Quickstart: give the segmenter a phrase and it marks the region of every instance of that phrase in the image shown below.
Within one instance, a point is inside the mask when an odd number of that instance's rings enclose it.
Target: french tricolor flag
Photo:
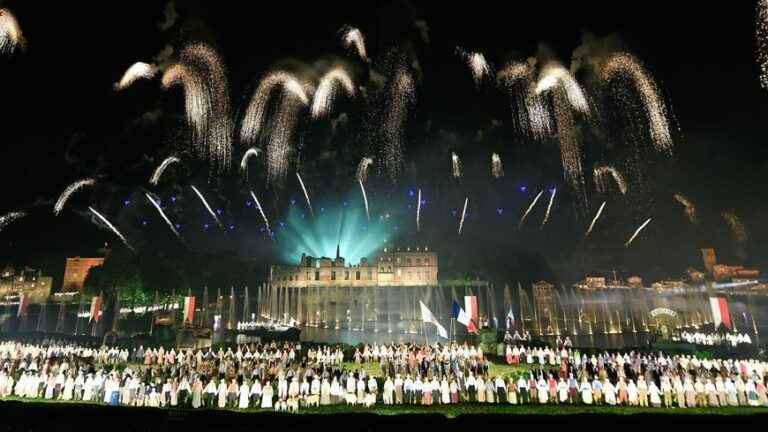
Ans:
[[[469,318],[469,323],[467,324],[467,328],[468,332],[473,333],[479,333],[478,326],[478,311],[477,296],[465,296],[465,307],[466,313]]]
[[[709,297],[711,311],[715,328],[716,330],[722,322],[727,328],[732,329],[732,324],[728,308],[727,300],[723,297]]]

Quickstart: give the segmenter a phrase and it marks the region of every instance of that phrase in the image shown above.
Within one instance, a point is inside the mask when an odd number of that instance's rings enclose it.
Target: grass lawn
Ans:
[[[463,403],[458,405],[406,406],[391,406],[377,405],[371,408],[347,406],[343,404],[300,409],[299,415],[359,414],[394,415],[411,414],[442,415],[450,419],[463,415],[566,415],[597,414],[620,415],[649,414],[664,416],[684,415],[753,415],[757,414],[768,415],[768,408],[758,407],[689,408],[682,409],[595,406],[577,405],[518,405]],[[70,401],[35,400],[11,397],[2,401],[14,401],[37,406],[53,405],[91,406],[101,406],[94,403]],[[254,415],[273,413],[273,410],[262,409],[226,410],[210,410],[217,412],[245,413]],[[189,409],[193,412],[206,412],[206,409]],[[143,410],[152,410],[152,408],[135,408]],[[121,407],[126,410],[135,409],[128,407]],[[179,412],[179,408],[168,411]]]

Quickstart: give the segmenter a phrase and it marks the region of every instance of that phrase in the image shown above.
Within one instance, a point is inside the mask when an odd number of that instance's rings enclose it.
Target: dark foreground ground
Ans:
[[[494,430],[496,426],[513,427],[522,424],[566,424],[587,429],[600,425],[634,425],[707,424],[730,425],[748,423],[764,424],[768,419],[768,409],[717,409],[712,411],[607,409],[599,407],[495,406],[469,405],[459,411],[448,412],[437,407],[402,409],[386,407],[372,411],[363,408],[329,407],[292,414],[275,413],[270,411],[241,412],[224,410],[197,410],[114,407],[93,404],[2,401],[0,405],[0,431],[97,431],[101,432],[189,430],[222,431],[248,431],[267,430],[279,432],[298,431],[306,432],[351,430],[401,432],[425,429],[429,432],[441,432],[450,430],[479,431]]]

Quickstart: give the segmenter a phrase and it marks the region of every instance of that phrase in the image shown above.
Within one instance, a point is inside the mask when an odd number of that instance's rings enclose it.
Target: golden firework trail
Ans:
[[[223,227],[223,225],[218,217],[204,197],[198,189],[193,185],[191,185],[191,188],[195,193],[203,204],[206,209],[213,219],[215,220],[219,227]]]
[[[206,84],[200,73],[190,66],[182,64],[174,64],[167,69],[162,77],[162,82],[163,88],[168,89],[177,84],[183,85],[185,97],[185,112],[187,121],[194,131],[193,142],[196,153],[200,156],[204,156],[206,152],[206,147],[205,142],[212,104],[210,95],[206,87]]]
[[[686,215],[691,223],[697,223],[697,213],[696,208],[693,202],[689,198],[684,195],[680,193],[676,193],[672,196],[675,200],[684,206]]]
[[[405,66],[401,65],[395,69],[391,81],[389,97],[386,103],[383,125],[384,140],[383,145],[383,165],[390,178],[394,180],[399,176],[403,162],[403,145],[402,141],[404,125],[407,117],[409,105],[415,102],[415,88],[413,79]]]
[[[18,23],[13,13],[8,9],[0,9],[0,54],[9,54],[15,51],[16,47],[24,47],[25,41]]]
[[[459,226],[458,230],[458,234],[461,235],[466,215],[466,213],[468,205],[468,197],[466,197],[465,200],[462,212]]]
[[[312,207],[308,192],[303,181],[301,176],[300,175],[298,171],[296,174],[307,203],[307,205],[311,215],[314,217],[313,207]]]
[[[276,71],[270,73],[263,78],[252,96],[241,123],[240,132],[240,140],[244,143],[251,143],[255,141],[263,128],[268,110],[269,104],[275,89],[279,87],[281,91],[280,98],[290,97],[294,97],[304,105],[308,105],[309,101],[307,91],[312,89],[310,85],[301,83],[294,75],[284,71]]]
[[[417,232],[420,231],[420,223],[421,203],[421,189],[418,189],[417,202],[416,220]],[[461,230],[461,226],[459,232],[459,234]]]
[[[362,180],[358,179],[359,184],[361,189],[364,205],[366,213],[367,221],[370,222],[370,217],[368,201],[366,191]]]
[[[608,191],[608,182],[606,178],[609,174],[615,182],[620,191],[624,195],[627,191],[627,185],[625,179],[618,170],[611,166],[599,166],[593,169],[593,178],[598,192],[605,193]]]
[[[373,164],[373,159],[369,157],[365,157],[361,159],[360,164],[358,164],[356,176],[359,181],[363,182],[367,181],[368,174],[370,165]]]
[[[258,199],[252,190],[250,193],[264,221],[267,232],[270,236],[271,238],[271,231],[269,222],[264,211]]]
[[[564,66],[553,62],[548,64],[543,68],[536,86],[535,93],[541,94],[557,87],[562,88],[565,92],[568,101],[571,107],[582,114],[589,115],[590,111],[589,103],[582,88],[570,72]]]
[[[551,190],[551,195],[542,224],[542,228],[548,222],[553,204],[556,195],[557,189],[553,188],[552,192]]]
[[[241,172],[246,180],[248,177],[248,162],[251,157],[257,157],[260,151],[261,150],[257,148],[253,147],[247,150],[244,154],[241,161],[240,166]]]
[[[491,157],[491,173],[494,178],[499,178],[504,176],[504,172],[501,157],[497,153],[493,153]]]
[[[497,79],[500,85],[504,85],[512,99],[512,108],[517,125],[521,132],[526,134],[537,140],[552,134],[552,127],[549,113],[540,95],[536,93],[532,67],[526,62],[511,62],[497,74]]]
[[[616,53],[603,65],[601,72],[603,80],[607,82],[618,79],[633,86],[635,91],[639,96],[645,108],[644,116],[647,122],[650,135],[656,149],[661,152],[671,153],[673,144],[670,131],[666,107],[660,92],[654,80],[638,59],[627,53]],[[633,97],[631,93],[623,89],[612,86],[615,90],[614,95],[619,99],[627,99]]]
[[[281,105],[273,118],[270,133],[266,147],[265,158],[267,169],[267,182],[272,183],[279,187],[284,184],[288,170],[289,162],[289,155],[292,143],[299,119],[299,111],[303,106],[293,98],[283,98]]]
[[[518,228],[522,227],[523,224],[525,220],[543,194],[543,190],[538,193],[520,219],[518,226]]]
[[[346,93],[350,97],[354,97],[355,93],[355,89],[354,84],[351,78],[344,68],[339,66],[326,73],[322,78],[314,95],[311,110],[311,116],[315,119],[327,116],[332,111],[334,103],[339,87],[343,87]]]
[[[648,218],[645,222],[636,229],[634,233],[625,244],[625,247],[628,247],[644,228],[650,223],[652,219]]]
[[[93,186],[96,182],[96,180],[92,178],[87,178],[75,182],[68,186],[62,193],[55,204],[53,213],[58,216],[62,211],[71,195],[84,187],[89,187]]]
[[[128,242],[121,232],[110,222],[101,214],[96,210],[92,207],[89,207],[89,209],[102,223],[104,225],[110,229],[124,244],[128,249],[135,252],[135,250]]]
[[[347,49],[354,47],[357,54],[363,61],[367,62],[369,61],[366,50],[364,37],[362,33],[358,28],[350,27],[346,27],[343,29],[342,42],[343,46]]]
[[[744,244],[748,239],[748,235],[747,230],[745,224],[741,220],[735,213],[731,212],[722,212],[721,215],[726,221],[737,243]]]
[[[7,226],[13,222],[26,216],[27,214],[24,212],[11,212],[0,217],[0,231],[4,230]]]
[[[162,209],[160,205],[149,193],[145,193],[145,196],[156,209],[171,230],[177,238],[181,239],[180,233],[177,230],[173,224]]]
[[[151,79],[157,74],[157,67],[154,65],[142,62],[137,62],[130,66],[126,71],[119,82],[115,84],[115,90],[120,91],[130,87],[135,82],[140,79]]]
[[[601,215],[605,207],[607,202],[604,201],[599,208],[597,212],[591,222],[585,234],[585,238],[589,236],[593,230],[597,221]]]
[[[757,58],[760,70],[760,81],[763,88],[768,90],[768,0],[758,0],[757,5],[756,24]]]
[[[455,178],[460,178],[462,174],[461,171],[461,163],[458,155],[454,152],[453,151],[451,155],[452,167],[452,176]]]
[[[469,52],[457,46],[456,52],[467,64],[470,69],[473,79],[476,85],[479,85],[486,77],[492,73],[491,68],[483,54],[478,52]]]
[[[180,159],[174,156],[170,156],[163,161],[155,170],[153,174],[149,180],[149,183],[156,186],[159,182],[163,174],[169,165],[176,163],[180,163]]]

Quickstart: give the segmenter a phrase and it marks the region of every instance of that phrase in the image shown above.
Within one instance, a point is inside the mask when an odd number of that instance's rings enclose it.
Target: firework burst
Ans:
[[[539,94],[535,92],[535,85],[532,68],[527,62],[513,62],[497,73],[497,79],[500,85],[504,85],[512,100],[512,108],[515,121],[519,130],[535,139],[541,139],[552,134],[552,127],[549,114]]]
[[[311,114],[314,119],[325,117],[332,111],[333,105],[336,98],[339,87],[343,87],[346,93],[350,97],[354,97],[355,93],[354,83],[348,73],[341,67],[336,67],[328,72],[322,77],[314,96],[311,110]]]
[[[645,109],[644,116],[648,124],[648,129],[655,147],[658,151],[671,153],[673,144],[671,137],[666,107],[656,84],[650,74],[634,56],[626,53],[616,53],[601,68],[602,79],[609,83],[614,80],[620,80],[633,86],[634,90],[640,98]],[[619,99],[625,99],[633,97],[631,93],[612,85],[613,95]]]
[[[162,84],[165,89],[168,89],[175,85],[179,84],[183,86],[185,97],[185,110],[187,121],[192,127],[194,132],[193,141],[196,153],[203,157],[206,151],[205,141],[212,103],[209,92],[207,91],[205,82],[199,72],[195,70],[191,67],[183,64],[175,64],[168,68],[162,76]]]
[[[492,73],[491,68],[483,54],[478,52],[469,52],[457,47],[456,52],[467,64],[470,69],[474,81],[476,85],[479,85],[486,77]]]
[[[19,25],[15,17],[11,11],[7,9],[0,9],[0,54],[9,54],[14,52],[17,47],[24,47],[25,42]]]
[[[735,213],[731,212],[722,212],[721,215],[725,220],[730,229],[735,240],[738,244],[742,245],[747,242],[748,238],[748,233],[745,224],[741,220]]]
[[[768,90],[768,0],[758,0],[757,4],[756,25],[757,58],[760,69],[760,81],[763,88]]]
[[[421,189],[418,189],[417,202],[416,216],[416,220],[417,232],[421,231],[420,230],[420,225],[421,205]],[[461,228],[461,227],[460,227],[459,232],[460,234]]]
[[[250,193],[264,221],[267,232],[270,236],[271,238],[271,234],[270,225],[266,215],[258,199],[252,190]]]
[[[357,28],[347,26],[342,29],[342,45],[347,49],[354,48],[358,56],[365,62],[369,62],[367,55],[364,37],[361,31]]]
[[[585,234],[585,238],[589,236],[593,230],[597,221],[601,215],[606,205],[606,202],[604,201],[599,208],[592,220]]]
[[[458,230],[458,234],[461,235],[463,228],[466,216],[466,214],[468,206],[468,197],[466,197],[464,203],[460,221]]]
[[[216,222],[219,227],[223,227],[222,223],[207,201],[199,190],[193,185],[191,185],[191,188],[195,193],[202,203],[209,214]]]
[[[55,204],[54,209],[54,214],[58,216],[63,209],[71,195],[84,187],[89,187],[93,186],[96,182],[96,180],[92,178],[87,178],[75,182],[68,186],[62,193]]]
[[[101,223],[100,225],[105,226],[117,236],[129,250],[135,252],[135,249],[129,244],[127,240],[119,230],[105,217],[100,213],[92,207],[89,207],[89,209],[97,218]]]
[[[491,157],[491,173],[494,178],[500,178],[504,176],[504,172],[501,157],[497,153],[493,153]]]
[[[24,217],[27,215],[25,212],[11,212],[0,217],[0,231],[4,230],[6,227],[15,221]]]
[[[166,169],[171,165],[176,163],[180,163],[180,159],[174,156],[170,156],[163,161],[154,171],[150,179],[149,178],[149,183],[156,186],[159,182]]]
[[[177,238],[181,239],[180,233],[178,231],[162,209],[160,205],[149,193],[145,193],[146,197],[155,208],[161,216],[171,230]]]
[[[140,79],[151,79],[157,74],[157,66],[141,62],[137,62],[130,66],[126,71],[119,82],[114,85],[116,91],[121,91],[131,86],[135,82]]]
[[[582,114],[588,115],[590,112],[590,106],[582,88],[570,72],[564,67],[557,63],[549,63],[542,70],[535,89],[536,94],[541,94],[556,88],[562,88],[571,107]]]
[[[522,216],[519,222],[518,227],[518,228],[522,227],[523,223],[537,203],[543,194],[543,190],[542,189],[535,197]]]
[[[455,178],[460,178],[462,175],[460,158],[459,157],[455,152],[452,152],[451,156],[452,170],[452,176]]]
[[[408,113],[409,106],[415,102],[415,87],[413,79],[405,66],[401,65],[394,70],[389,82],[389,94],[386,103],[382,128],[383,136],[383,167],[393,181],[399,176],[403,162],[403,132]]]
[[[675,193],[673,196],[674,200],[683,205],[685,209],[685,213],[690,222],[696,224],[697,222],[697,211],[695,206],[693,202],[689,198],[684,195],[680,193]]]
[[[281,88],[281,98],[290,97],[294,97],[304,105],[308,105],[309,99],[307,92],[312,88],[307,84],[303,84],[293,75],[284,71],[277,71],[268,74],[262,79],[254,92],[248,105],[241,123],[240,134],[240,140],[244,143],[251,143],[256,140],[265,122],[270,100],[276,88]]]
[[[258,148],[252,147],[247,150],[244,154],[241,161],[240,166],[241,172],[247,181],[248,175],[248,162],[251,157],[257,157],[260,151]]]
[[[615,183],[622,195],[626,194],[627,190],[627,184],[621,173],[615,168],[611,166],[599,166],[593,169],[593,178],[598,192],[606,194],[609,189],[609,182],[608,178],[612,179]]]
[[[369,166],[373,163],[373,159],[369,157],[363,157],[357,167],[356,177],[359,181],[363,183],[367,181],[369,170]]]
[[[652,219],[648,218],[645,222],[638,227],[633,234],[625,244],[625,247],[629,247],[629,246],[635,239],[646,226],[650,223]]]

